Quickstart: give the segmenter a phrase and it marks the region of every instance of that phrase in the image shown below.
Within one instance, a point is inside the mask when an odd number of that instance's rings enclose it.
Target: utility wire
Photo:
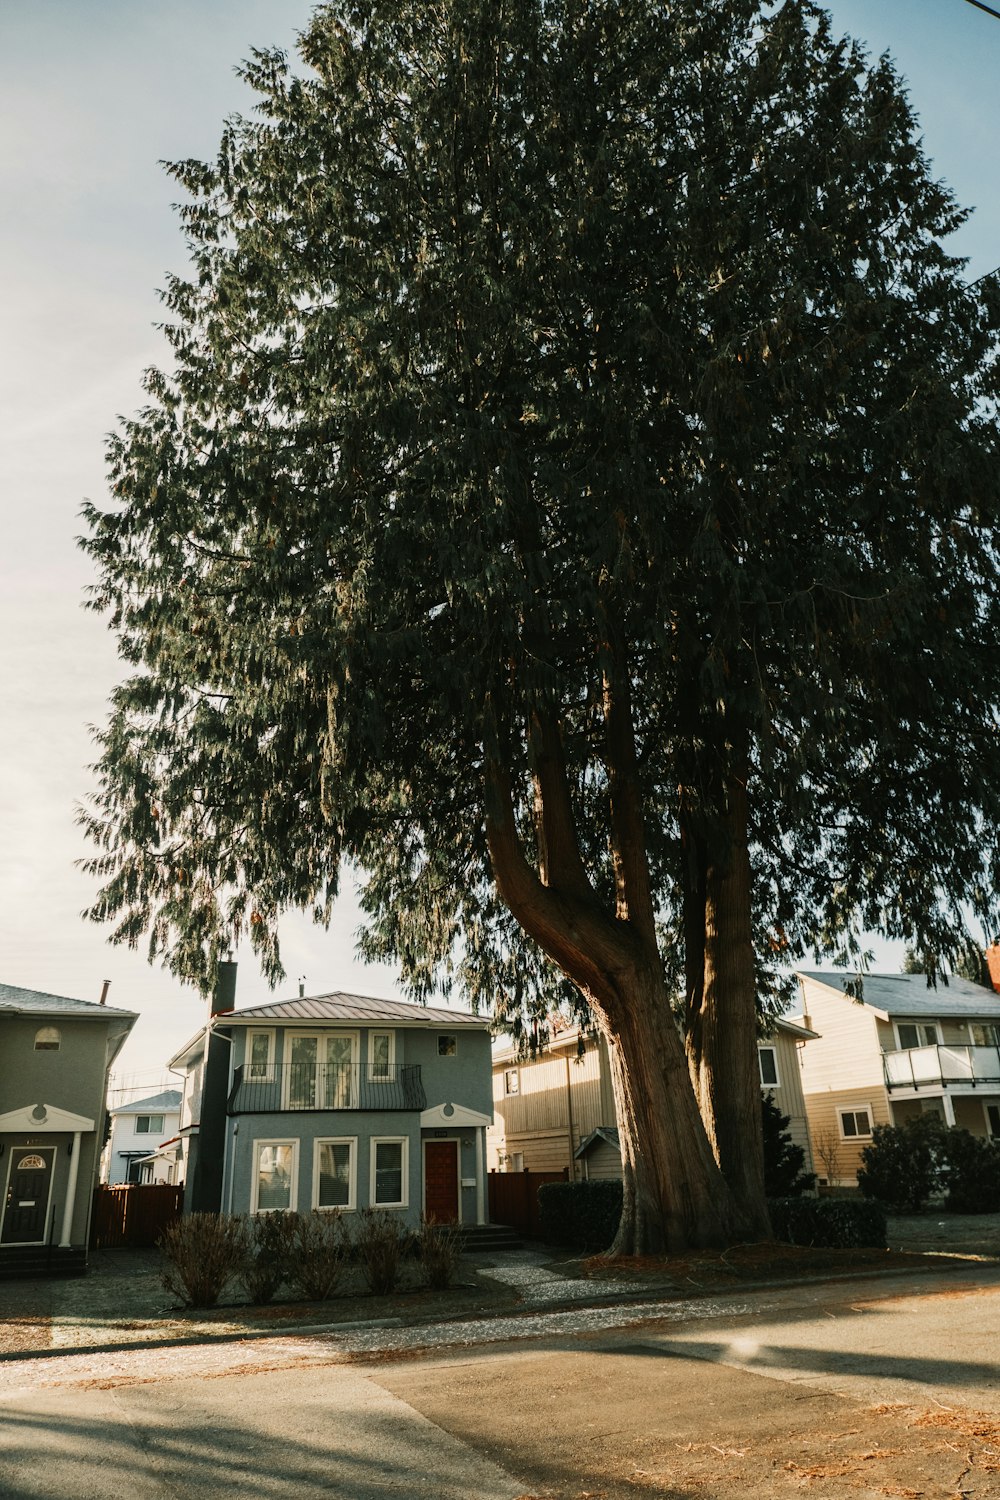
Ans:
[[[983,0],[967,0],[968,3],[997,19],[1000,20],[1000,12],[989,5],[983,3]]]

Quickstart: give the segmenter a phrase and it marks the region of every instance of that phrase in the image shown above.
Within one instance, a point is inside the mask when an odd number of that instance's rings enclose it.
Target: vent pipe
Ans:
[[[103,981],[100,998],[98,1003],[103,1006],[106,1002],[107,997],[111,982],[108,978]]]

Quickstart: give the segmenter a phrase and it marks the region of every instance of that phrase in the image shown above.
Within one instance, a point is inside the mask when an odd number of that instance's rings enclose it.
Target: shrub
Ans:
[[[354,1241],[354,1250],[369,1288],[374,1294],[385,1294],[393,1290],[398,1282],[401,1262],[404,1255],[411,1246],[414,1236],[397,1217],[386,1210],[368,1207],[359,1212],[357,1232]]]
[[[161,1274],[161,1282],[165,1289],[190,1307],[205,1308],[214,1306],[231,1278],[239,1272],[244,1255],[245,1227],[238,1217],[206,1213],[196,1213],[184,1216],[166,1228],[158,1242],[168,1264]]]
[[[862,1167],[858,1173],[858,1184],[863,1194],[893,1210],[905,1212],[921,1212],[938,1185],[938,1164],[941,1153],[944,1130],[937,1115],[925,1113],[899,1126],[878,1125],[873,1129],[872,1144],[862,1150]]]
[[[538,1191],[539,1221],[539,1236],[547,1243],[597,1252],[606,1251],[613,1242],[620,1221],[622,1209],[622,1184],[620,1179],[597,1179],[590,1181],[543,1184]]]
[[[773,1232],[776,1239],[792,1244],[828,1248],[886,1248],[886,1215],[881,1205],[870,1200],[793,1197],[771,1200],[768,1204]]]
[[[991,1213],[1000,1210],[1000,1150],[987,1138],[974,1136],[964,1128],[954,1127],[941,1133],[940,1162],[946,1194],[945,1208],[950,1212],[968,1214]]]
[[[268,1304],[288,1277],[291,1266],[296,1215],[279,1211],[247,1217],[243,1222],[243,1247],[237,1278],[250,1304]]]
[[[770,1198],[796,1197],[810,1190],[815,1184],[815,1174],[803,1172],[805,1154],[804,1149],[793,1142],[787,1131],[790,1120],[775,1103],[770,1092],[761,1095],[765,1194]]]
[[[308,1300],[324,1300],[330,1297],[339,1285],[351,1245],[340,1212],[314,1210],[307,1214],[293,1214],[286,1216],[291,1220],[288,1281]]]
[[[462,1237],[460,1231],[453,1226],[431,1222],[422,1216],[416,1243],[417,1252],[420,1257],[428,1286],[435,1290],[447,1289],[454,1280],[462,1254]]]

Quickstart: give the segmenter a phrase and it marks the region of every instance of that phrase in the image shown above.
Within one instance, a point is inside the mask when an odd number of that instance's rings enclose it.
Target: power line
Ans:
[[[967,0],[968,3],[997,19],[1000,20],[1000,12],[989,5],[983,3],[983,0]]]

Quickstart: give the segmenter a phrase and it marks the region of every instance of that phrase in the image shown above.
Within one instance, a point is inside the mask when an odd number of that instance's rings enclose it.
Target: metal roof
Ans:
[[[75,1016],[95,1018],[122,1018],[137,1019],[138,1013],[91,1002],[39,992],[15,986],[0,984],[0,1013],[6,1012],[29,1015]]]
[[[861,999],[866,1006],[888,1017],[969,1018],[1000,1019],[1000,994],[954,975],[948,977],[947,984],[940,978],[936,988],[930,987],[925,974],[854,974],[847,972],[797,971],[797,977],[818,983],[844,994],[848,984],[861,983]]]
[[[462,1011],[441,1008],[430,1008],[413,1002],[361,996],[336,992],[324,995],[298,998],[219,1014],[213,1018],[215,1024],[224,1025],[272,1020],[286,1022],[391,1023],[396,1026],[466,1028],[489,1029],[489,1018]]]
[[[174,1089],[167,1089],[153,1096],[127,1104],[117,1106],[109,1112],[115,1115],[128,1113],[167,1112],[179,1110],[182,1095],[180,1090]]]

